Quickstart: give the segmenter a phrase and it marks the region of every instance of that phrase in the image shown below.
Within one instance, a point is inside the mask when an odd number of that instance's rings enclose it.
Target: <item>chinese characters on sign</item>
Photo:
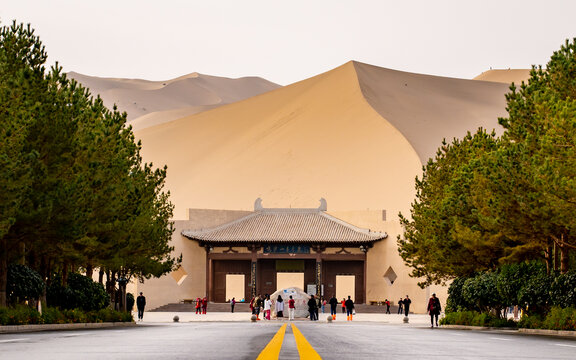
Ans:
[[[294,254],[310,254],[310,246],[304,245],[267,245],[263,247],[263,252],[266,253]]]

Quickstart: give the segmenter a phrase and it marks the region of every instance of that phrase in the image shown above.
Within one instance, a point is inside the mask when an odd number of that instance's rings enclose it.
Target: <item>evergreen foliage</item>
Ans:
[[[508,116],[498,120],[505,130],[499,139],[479,129],[474,135],[468,134],[461,140],[455,138],[451,144],[444,142],[434,159],[430,159],[424,168],[422,178],[416,178],[416,200],[412,205],[410,217],[399,215],[405,233],[398,237],[399,252],[406,264],[413,268],[412,275],[421,279],[420,285],[424,286],[470,275],[477,271],[494,270],[503,264],[521,263],[528,260],[545,260],[548,273],[555,271],[567,273],[576,249],[576,172],[576,38],[554,53],[546,67],[532,68],[530,80],[517,88],[513,83],[506,97]],[[534,278],[533,287],[525,289],[524,297],[533,296],[537,298],[549,287],[545,274]],[[503,295],[513,303],[521,300],[512,298],[512,288]],[[529,268],[518,268],[505,271],[521,272]]]
[[[163,275],[177,268],[181,260],[172,254],[173,248],[169,244],[173,230],[171,220],[173,209],[168,193],[163,190],[167,170],[144,163],[140,155],[141,144],[136,142],[130,126],[126,125],[126,114],[105,108],[101,99],[92,97],[89,91],[73,80],[68,79],[57,64],[48,71],[44,67],[47,56],[42,44],[31,28],[14,23],[0,28],[0,184],[3,190],[0,196],[0,306],[6,305],[7,268],[9,264],[23,261],[49,283],[67,288],[69,274],[84,271],[90,276],[96,267],[107,276],[107,290],[112,298],[117,278],[142,280]],[[60,274],[58,281],[52,278],[54,274]]]
[[[80,309],[86,311],[99,310],[108,306],[110,298],[107,293],[103,285],[98,283],[87,277],[76,273],[71,273],[68,280],[67,286],[62,286],[59,277],[54,279],[47,291],[47,300],[50,305],[62,309]]]
[[[8,268],[8,277],[7,290],[9,302],[13,304],[20,303],[29,300],[38,299],[44,291],[45,285],[43,280],[37,272],[24,265],[12,264]]]

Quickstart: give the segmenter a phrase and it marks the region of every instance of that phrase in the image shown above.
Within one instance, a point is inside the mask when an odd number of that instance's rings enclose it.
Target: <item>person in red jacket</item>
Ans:
[[[341,300],[342,309],[342,313],[346,313],[346,306],[345,304],[346,300],[344,297],[342,301]]]
[[[206,295],[202,300],[202,314],[206,314],[207,308],[207,303],[208,301]]]
[[[201,298],[198,297],[196,300],[195,308],[196,312],[194,313],[198,314],[201,314],[201,308],[202,302]]]
[[[295,306],[295,301],[292,296],[291,294],[289,297],[288,305],[289,309],[289,320],[294,320]]]
[[[441,311],[441,306],[439,298],[437,298],[435,293],[433,293],[431,298],[430,298],[428,303],[427,310],[430,315],[431,319],[431,328],[435,327],[434,326],[434,317],[435,319],[436,327],[438,327],[438,317]]]

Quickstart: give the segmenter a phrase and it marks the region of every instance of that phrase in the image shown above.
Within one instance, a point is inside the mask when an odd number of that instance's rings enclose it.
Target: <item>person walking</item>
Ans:
[[[346,300],[344,297],[343,300],[341,302],[342,309],[342,313],[346,313],[346,308],[345,304]]]
[[[319,318],[319,312],[322,306],[322,300],[320,296],[316,297],[315,296],[316,303],[316,307],[315,312],[316,310],[315,319],[316,320],[320,319]]]
[[[234,296],[230,302],[231,306],[231,313],[234,313],[234,309],[236,301],[235,302],[235,298]]]
[[[295,301],[292,296],[291,294],[289,297],[288,305],[289,311],[289,320],[294,320],[295,306]]]
[[[282,299],[281,295],[278,295],[278,298],[277,298],[275,307],[276,311],[276,317],[279,318],[283,318],[284,304],[283,297]]]
[[[408,317],[409,313],[409,312],[411,301],[408,295],[406,295],[405,299],[403,301],[405,316]]]
[[[207,312],[207,307],[208,301],[206,295],[202,300],[202,314],[206,314]]]
[[[353,299],[352,301],[351,296],[348,296],[348,300],[345,301],[345,303],[347,314],[347,319],[348,321],[352,321],[353,320],[354,304]]]
[[[141,321],[143,320],[143,316],[145,308],[146,303],[146,299],[144,295],[143,297],[143,292],[140,292],[140,295],[138,296],[136,301],[138,313],[138,320]]]
[[[441,311],[441,304],[439,298],[437,298],[435,293],[434,292],[428,302],[427,311],[429,312],[431,320],[431,328],[435,327],[434,326],[434,317],[435,319],[436,327],[438,327],[438,318]]]
[[[316,319],[317,309],[317,303],[314,295],[311,295],[311,296],[307,303],[310,316],[310,320],[313,321],[318,320]]]
[[[266,320],[270,320],[271,304],[270,296],[267,294],[265,295],[264,306],[264,317]]]
[[[403,301],[401,297],[400,300],[398,302],[398,314],[402,314],[403,312]]]
[[[201,298],[197,297],[195,306],[196,314],[201,314],[201,310],[202,302]]]
[[[391,314],[390,309],[390,301],[387,299],[385,299],[386,310],[386,314]]]
[[[259,294],[256,300],[256,310],[257,320],[261,320],[259,318],[259,316],[261,309],[263,309],[264,302],[261,294]]]
[[[338,305],[338,301],[336,297],[333,295],[329,302],[331,308],[331,312],[332,320],[336,320],[336,310]]]
[[[326,299],[323,296],[321,299],[322,307],[321,305],[322,311],[323,315],[325,312],[325,306],[327,303]]]

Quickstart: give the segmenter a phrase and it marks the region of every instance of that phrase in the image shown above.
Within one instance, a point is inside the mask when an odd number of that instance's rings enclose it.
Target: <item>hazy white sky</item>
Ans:
[[[66,71],[74,71],[89,75],[164,80],[193,72],[226,77],[259,76],[283,85],[298,81],[332,69],[350,60],[355,60],[386,68],[444,76],[471,78],[490,68],[528,68],[533,64],[545,64],[554,50],[558,49],[565,40],[576,36],[576,0],[395,0],[292,0],[288,1],[260,0],[153,0],[0,0],[0,21],[5,25],[15,19],[19,22],[31,23],[47,48],[50,64],[58,61]]]

